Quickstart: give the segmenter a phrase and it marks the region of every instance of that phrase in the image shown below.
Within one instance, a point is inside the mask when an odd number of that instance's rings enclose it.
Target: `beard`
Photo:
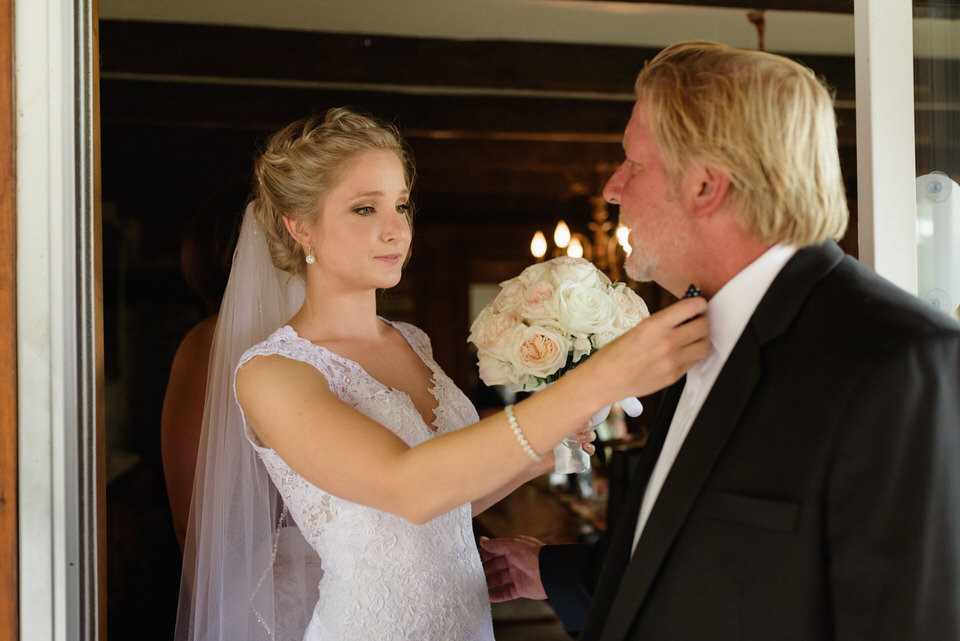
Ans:
[[[676,269],[676,257],[682,256],[685,248],[685,241],[677,230],[666,228],[658,229],[653,235],[648,235],[640,239],[637,234],[632,234],[630,243],[632,250],[629,256],[624,260],[624,271],[632,279],[638,282],[656,282],[663,286],[660,279]]]
[[[641,261],[639,257],[635,258],[637,251],[635,250],[627,258],[624,263],[624,270],[628,277],[637,282],[649,282],[653,280],[653,267],[649,262]]]
[[[653,276],[655,272],[657,264],[650,253],[645,251],[643,247],[631,243],[632,251],[626,258],[624,262],[624,270],[628,277],[638,282],[650,282],[654,280]]]

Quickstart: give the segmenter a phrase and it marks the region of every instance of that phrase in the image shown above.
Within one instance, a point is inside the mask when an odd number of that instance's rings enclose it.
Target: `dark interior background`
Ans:
[[[160,410],[172,356],[186,332],[209,313],[203,300],[190,291],[181,269],[180,246],[186,225],[199,210],[225,209],[239,216],[248,191],[251,162],[262,138],[292,120],[339,105],[354,105],[397,124],[413,148],[418,168],[413,259],[401,284],[382,298],[382,314],[419,325],[432,337],[437,362],[479,403],[485,402],[467,343],[470,283],[498,283],[530,264],[529,240],[536,229],[550,233],[558,219],[565,219],[575,231],[587,232],[593,197],[621,159],[620,137],[630,113],[633,78],[659,48],[418,38],[280,30],[180,23],[102,21],[100,25],[104,294],[107,407],[109,634],[114,638],[171,638],[180,562],[164,491],[159,443]],[[856,256],[856,161],[853,58],[841,56],[798,56],[836,89],[838,104],[840,149],[853,219],[843,248]],[[956,161],[956,142],[919,141],[918,172]],[[759,1],[754,8],[852,12],[852,0]],[[917,64],[918,96],[944,100],[929,84],[929,77],[960,77],[953,64]],[[633,284],[654,309],[672,298],[654,285]],[[917,113],[957,133],[957,111]],[[678,3],[737,7],[738,1],[703,1]],[[958,87],[940,87],[948,101],[957,102]],[[631,429],[652,418],[648,411]]]

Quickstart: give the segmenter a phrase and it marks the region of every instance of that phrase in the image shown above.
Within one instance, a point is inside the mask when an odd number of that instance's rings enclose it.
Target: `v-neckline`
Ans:
[[[356,369],[369,379],[388,392],[403,396],[428,430],[435,433],[439,431],[439,413],[441,401],[438,393],[440,381],[436,367],[424,357],[420,351],[411,341],[406,331],[390,320],[378,316],[378,319],[387,324],[398,332],[413,352],[430,371],[431,376],[427,391],[435,402],[434,408],[429,408],[434,420],[428,421],[418,409],[411,396],[406,392],[386,384],[374,376],[361,364],[334,351],[327,347],[317,344],[302,336],[289,324],[283,328],[293,334],[295,338],[329,354],[337,360],[347,364]]]

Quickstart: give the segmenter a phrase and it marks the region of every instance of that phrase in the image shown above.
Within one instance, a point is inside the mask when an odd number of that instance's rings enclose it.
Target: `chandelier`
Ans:
[[[621,280],[621,267],[625,258],[631,252],[627,241],[628,229],[622,225],[615,225],[609,219],[607,204],[601,195],[590,197],[592,208],[592,220],[588,225],[592,238],[584,234],[572,231],[563,219],[557,222],[553,235],[553,245],[552,258],[564,255],[575,257],[584,257],[615,281]],[[549,249],[547,239],[543,232],[538,230],[534,235],[530,244],[531,254],[539,261],[543,260]]]

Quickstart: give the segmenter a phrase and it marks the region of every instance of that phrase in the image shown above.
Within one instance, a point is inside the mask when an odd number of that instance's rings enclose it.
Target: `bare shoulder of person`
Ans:
[[[280,436],[279,431],[292,423],[291,418],[302,414],[308,405],[314,411],[326,403],[340,403],[339,399],[331,390],[324,376],[315,367],[303,362],[275,354],[254,357],[238,369],[236,377],[236,387],[237,399],[251,427],[264,446],[269,447]]]

